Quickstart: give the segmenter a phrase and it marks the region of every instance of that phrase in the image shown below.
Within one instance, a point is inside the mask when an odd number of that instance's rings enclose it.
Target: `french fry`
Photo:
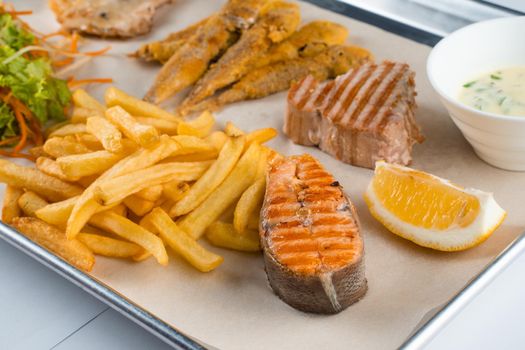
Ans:
[[[113,153],[118,153],[123,150],[122,139],[122,135],[120,131],[111,123],[106,119],[102,117],[92,117],[87,119],[86,126],[87,131],[98,139],[106,150]]]
[[[18,199],[22,196],[24,192],[22,189],[13,186],[7,185],[5,191],[3,204],[2,211],[2,222],[9,224],[16,217],[21,216],[21,210],[18,204]]]
[[[253,212],[248,219],[247,229],[252,230],[259,230],[260,222],[260,213],[258,212]]]
[[[56,178],[45,174],[36,169],[22,166],[16,164],[5,160],[0,159],[0,181],[9,185],[35,192],[51,202],[54,202],[69,198],[81,194],[83,190],[81,187],[71,184],[65,182]]]
[[[91,218],[90,223],[95,226],[107,231],[111,232],[140,246],[151,253],[161,265],[165,266],[168,262],[168,256],[162,240],[154,234],[146,230],[142,227],[125,218],[110,211],[106,211],[95,215]]]
[[[51,225],[59,227],[65,227],[68,219],[72,211],[75,204],[79,198],[79,195],[62,201],[50,204],[40,209],[35,212],[36,217]]]
[[[222,213],[241,196],[244,191],[252,184],[256,175],[257,165],[261,151],[261,147],[258,143],[253,143],[244,154],[227,177],[214,192],[210,194],[206,200],[179,221],[179,227],[189,234],[195,239],[199,238],[204,232],[206,228],[219,218]]]
[[[78,233],[77,239],[84,244],[95,254],[109,257],[122,258],[131,258],[144,252],[143,248],[136,244],[95,234],[83,233]]]
[[[205,138],[205,140],[215,147],[215,148],[219,153],[229,138],[223,131],[214,131]]]
[[[73,92],[72,98],[73,102],[76,107],[83,108],[96,111],[101,114],[98,115],[103,116],[105,109],[103,105],[90,95],[86,91],[82,89],[78,89]]]
[[[140,123],[145,125],[149,125],[155,127],[159,133],[163,134],[172,135],[177,135],[177,127],[178,123],[174,121],[163,119],[155,118],[141,117],[135,116],[135,119]]]
[[[170,158],[163,161],[164,162],[197,162],[211,160],[216,160],[218,156],[218,152],[214,150],[210,151],[202,152],[199,152],[190,154],[186,154],[170,157]]]
[[[43,173],[57,178],[64,181],[76,181],[80,178],[71,178],[66,176],[62,170],[60,166],[55,160],[45,157],[39,157],[36,161],[36,167]]]
[[[255,211],[261,207],[264,196],[266,182],[264,177],[261,177],[247,189],[242,195],[239,200],[235,209],[233,223],[235,230],[241,234],[246,231],[248,224],[249,218]]]
[[[102,144],[94,135],[90,134],[76,134],[75,137],[77,142],[80,143],[85,146],[92,151],[97,151],[104,150],[104,148]]]
[[[140,253],[135,256],[132,257],[133,261],[137,262],[141,262],[151,257],[151,253],[147,251],[143,250],[144,251]]]
[[[162,240],[171,247],[174,251],[180,255],[193,266],[202,272],[208,272],[218,267],[223,261],[222,257],[207,250],[199,244],[186,233],[179,228],[163,210],[159,208],[155,208],[148,216],[151,223],[157,230]]]
[[[131,195],[123,200],[123,202],[126,206],[128,208],[136,215],[140,217],[145,215],[151,211],[155,205],[155,202],[146,200],[139,197],[135,195]]]
[[[194,181],[200,177],[210,166],[210,162],[183,163],[168,163],[155,165],[151,167],[128,173],[100,183],[95,191],[96,197],[101,200],[103,205],[110,205],[121,201],[125,198],[142,190],[149,187],[159,185],[176,179],[180,181]]]
[[[164,185],[160,184],[158,185],[149,187],[137,192],[136,195],[137,197],[150,201],[155,202],[160,199],[163,193],[163,186]]]
[[[72,155],[83,154],[91,152],[87,147],[77,142],[73,142],[73,141],[62,138],[57,137],[53,137],[48,139],[43,146],[44,151],[49,155],[55,158],[57,158]]]
[[[23,212],[25,216],[35,217],[36,211],[48,205],[49,203],[35,193],[30,191],[27,191],[19,197],[18,202],[19,207]]]
[[[36,158],[43,156],[49,156],[44,150],[43,146],[36,146],[34,147],[33,147],[28,150],[29,154]]]
[[[95,116],[104,116],[104,113],[96,110],[85,108],[79,107],[75,107],[70,117],[70,119],[71,123],[75,124],[79,124],[84,123],[86,122],[88,118]]]
[[[261,251],[259,233],[255,230],[250,230],[240,233],[237,232],[232,224],[216,221],[206,229],[206,237],[211,244],[220,247],[239,251],[250,252],[256,252]]]
[[[163,184],[163,195],[173,202],[177,202],[186,195],[190,188],[189,184],[186,182],[182,182],[178,180],[174,180]]]
[[[120,106],[132,115],[162,119],[177,122],[181,119],[157,106],[131,96],[120,90],[114,87],[109,87],[105,93],[105,102],[108,107]]]
[[[208,135],[212,129],[215,122],[213,115],[208,111],[201,113],[197,118],[191,121],[183,121],[179,122],[177,129],[177,134],[182,135],[187,135],[194,136],[202,138]]]
[[[87,176],[79,178],[76,182],[86,189],[88,187],[100,176],[96,175],[89,175],[91,176]]]
[[[74,124],[67,124],[55,130],[48,135],[48,138],[62,137],[72,135],[85,133],[87,132],[86,127],[86,125],[81,123],[78,123]]]
[[[172,140],[169,136],[163,135],[160,139],[159,143],[153,147],[148,149],[141,149],[126,158],[123,159],[103,174],[84,191],[72,211],[67,223],[66,234],[69,239],[75,238],[75,236],[89,220],[91,216],[99,210],[101,206],[95,199],[95,188],[104,181],[123,174],[145,168],[157,163],[163,159],[168,158],[180,148],[179,144]]]
[[[225,132],[227,136],[232,137],[237,137],[245,135],[245,132],[236,126],[230,121],[228,121],[225,126],[224,132]]]
[[[22,218],[15,218],[12,223],[12,226],[33,241],[50,251],[56,254],[74,266],[85,271],[91,271],[95,262],[95,258],[92,252],[83,244],[77,240],[67,240],[65,234],[55,227],[35,218],[24,217]]]
[[[178,156],[189,154],[199,153],[204,152],[212,152],[216,150],[213,145],[202,139],[194,136],[184,135],[178,135],[176,136],[172,136],[172,139],[180,145],[180,148],[176,154]]]
[[[104,150],[102,151],[98,151],[75,155],[66,156],[57,158],[57,163],[60,167],[64,175],[71,181],[75,181],[82,177],[101,174],[110,168],[122,159],[126,157],[126,153],[114,153]]]
[[[247,144],[251,144],[252,142],[256,142],[260,144],[262,144],[276,137],[278,134],[277,130],[273,128],[263,128],[247,133],[246,136]]]
[[[169,213],[171,217],[175,217],[187,214],[200,205],[224,180],[232,170],[239,159],[244,148],[245,139],[242,137],[238,137],[231,140],[228,140],[219,154],[218,158],[203,175],[190,189],[182,199],[176,203]]]
[[[159,138],[158,131],[152,126],[138,123],[126,110],[119,106],[115,106],[108,109],[105,114],[107,119],[112,123],[127,137],[138,144],[146,148],[158,142]]]

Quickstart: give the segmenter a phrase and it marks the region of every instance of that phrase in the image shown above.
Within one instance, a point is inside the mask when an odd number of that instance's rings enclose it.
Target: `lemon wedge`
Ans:
[[[365,194],[365,200],[372,215],[393,233],[422,246],[443,251],[456,251],[468,249],[486,240],[499,226],[504,220],[506,213],[496,202],[493,195],[479,190],[459,187],[449,181],[427,173],[409,168],[380,161],[376,163],[375,174]]]

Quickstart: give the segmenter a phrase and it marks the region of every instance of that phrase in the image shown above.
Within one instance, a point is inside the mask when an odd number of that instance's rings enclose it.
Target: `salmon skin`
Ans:
[[[264,254],[265,267],[270,285],[276,294],[285,302],[296,309],[306,312],[325,314],[338,313],[364,296],[367,290],[367,284],[364,271],[364,247],[357,215],[354,206],[346,197],[340,185],[321,165],[316,159],[309,155],[301,155],[280,159],[271,164],[267,177],[267,188],[261,213],[260,236]]]

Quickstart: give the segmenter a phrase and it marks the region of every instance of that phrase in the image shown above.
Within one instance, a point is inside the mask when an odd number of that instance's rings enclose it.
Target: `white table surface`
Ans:
[[[85,350],[126,349],[130,350],[141,349],[169,349],[169,347],[152,335],[47,268],[0,240],[0,349],[20,350],[25,349],[72,349]],[[519,258],[481,293],[426,346],[427,350],[448,349],[525,349],[525,333],[523,327],[525,317],[525,255]],[[368,5],[381,4],[385,1],[368,1]],[[356,4],[361,0],[342,0]],[[327,348],[335,348],[327,343]]]

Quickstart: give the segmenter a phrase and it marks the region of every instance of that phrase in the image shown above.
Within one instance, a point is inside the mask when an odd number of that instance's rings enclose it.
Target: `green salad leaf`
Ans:
[[[10,47],[17,51],[26,46],[30,45],[34,43],[34,38],[33,34],[20,27],[13,19],[9,14],[5,13],[5,14],[0,15],[0,37],[2,41],[2,45],[5,45]]]
[[[42,125],[51,120],[59,121],[65,119],[64,109],[71,102],[71,93],[65,81],[53,77],[53,71],[50,61],[44,57],[35,58],[27,55],[21,55],[4,63],[9,58],[16,54],[23,47],[33,43],[34,39],[33,35],[16,24],[9,15],[3,13],[0,17],[0,87],[12,92],[15,97],[27,106]],[[17,121],[7,105],[1,105],[0,110],[0,139],[11,137],[18,132]]]

